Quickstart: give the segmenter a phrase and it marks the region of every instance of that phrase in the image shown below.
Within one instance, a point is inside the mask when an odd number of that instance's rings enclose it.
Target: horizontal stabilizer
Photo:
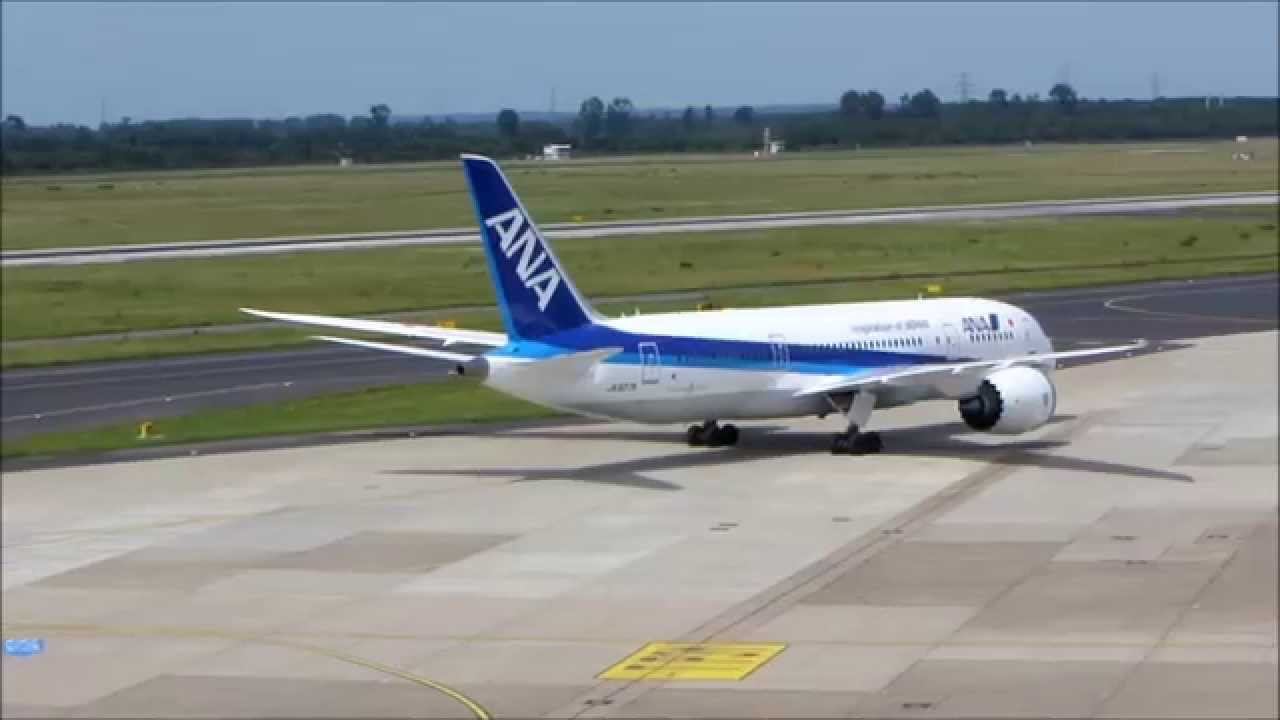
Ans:
[[[549,381],[569,382],[592,370],[598,363],[622,351],[622,347],[606,347],[533,361],[513,366],[512,371],[531,377],[535,377]]]
[[[472,360],[474,356],[440,350],[395,344],[330,336],[312,336],[313,339],[334,343],[375,350],[423,357],[460,363],[464,363]]]

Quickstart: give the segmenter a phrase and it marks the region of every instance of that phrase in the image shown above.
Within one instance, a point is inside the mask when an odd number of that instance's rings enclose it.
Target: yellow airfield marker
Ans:
[[[600,673],[596,678],[606,680],[742,680],[785,649],[786,643],[686,643],[652,642]]]

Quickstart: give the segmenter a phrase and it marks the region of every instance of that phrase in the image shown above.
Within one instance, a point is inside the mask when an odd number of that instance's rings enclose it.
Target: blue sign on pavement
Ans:
[[[3,642],[4,654],[11,656],[30,656],[39,654],[43,652],[45,648],[45,644],[43,638],[6,638]]]

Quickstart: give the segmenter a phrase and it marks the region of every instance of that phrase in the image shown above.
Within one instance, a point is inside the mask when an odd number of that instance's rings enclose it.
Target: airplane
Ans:
[[[882,451],[882,439],[867,427],[873,410],[935,399],[956,400],[961,418],[971,429],[998,434],[1021,434],[1046,424],[1056,411],[1057,391],[1050,376],[1060,360],[1131,353],[1146,346],[1144,339],[1117,346],[1057,352],[1036,319],[1027,311],[997,300],[963,297],[660,313],[609,318],[596,311],[575,285],[497,164],[487,157],[463,153],[461,161],[479,223],[481,238],[505,333],[241,308],[244,313],[276,321],[440,342],[431,347],[322,335],[316,340],[454,362],[453,373],[530,402],[581,416],[658,424],[693,421],[685,435],[689,446],[733,446],[739,438],[737,426],[720,421],[840,414],[846,428],[831,439],[831,453],[857,455]],[[457,344],[487,348],[476,355],[444,349]]]

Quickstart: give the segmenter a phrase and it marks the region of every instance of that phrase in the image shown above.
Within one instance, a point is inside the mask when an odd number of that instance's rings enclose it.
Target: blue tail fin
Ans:
[[[595,313],[573,285],[548,244],[517,197],[496,163],[486,157],[464,154],[462,160],[479,223],[489,269],[507,334],[513,338],[536,339],[591,323]]]

